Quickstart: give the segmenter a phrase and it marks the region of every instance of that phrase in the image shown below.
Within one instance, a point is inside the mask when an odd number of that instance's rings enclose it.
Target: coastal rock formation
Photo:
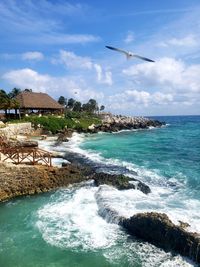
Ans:
[[[161,122],[157,120],[153,120],[148,118],[140,117],[129,117],[125,116],[108,114],[102,118],[102,123],[99,125],[94,125],[87,130],[90,132],[96,132],[100,131],[107,132],[115,132],[126,129],[128,130],[133,129],[145,129],[151,127],[160,127],[166,123]]]
[[[125,228],[132,234],[138,238],[151,243],[168,251],[172,250],[182,255],[182,256],[186,256],[198,263],[200,263],[200,235],[186,231],[183,227],[175,225],[168,217],[166,214],[164,214],[153,212],[147,213],[140,213],[135,215],[128,219],[122,219],[120,223]]]
[[[151,192],[149,186],[136,179],[132,178],[131,179],[132,183],[130,183],[130,178],[123,175],[110,174],[106,173],[95,173],[92,178],[93,178],[96,186],[99,186],[105,184],[115,187],[120,190],[131,189],[137,189],[141,191],[145,194],[147,194]]]
[[[58,133],[57,144],[61,143],[62,142],[68,142],[69,140],[70,137],[71,139],[73,132],[73,130],[71,129],[65,129],[63,130]]]
[[[93,178],[96,185],[107,184],[115,186],[119,189],[129,189],[129,178],[121,175],[112,175],[103,173],[99,173],[91,175],[91,169],[86,167],[84,168],[69,164],[62,168],[53,167],[49,168],[44,166],[16,166],[12,164],[8,165],[9,164],[0,163],[0,201],[4,201],[14,197],[26,195],[31,195],[49,191],[60,187],[64,187],[72,184],[81,182]],[[107,218],[111,221],[119,224],[136,237],[169,251],[173,251],[189,258],[196,262],[200,263],[200,236],[196,233],[191,233],[186,230],[188,224],[181,222],[179,226],[172,223],[166,214],[162,214],[154,212],[144,213],[140,213],[128,218],[121,217],[117,211],[110,209],[110,207],[103,205],[99,212],[105,219]],[[145,193],[149,193],[150,189],[144,184],[136,180],[138,188]],[[97,195],[97,202],[102,203],[101,194]]]
[[[9,141],[9,146],[12,147],[19,148],[24,147],[28,148],[29,147],[38,147],[38,142],[36,141],[32,141],[29,140],[25,141]]]
[[[19,166],[11,165],[0,163],[0,202],[14,197],[25,195],[31,195],[52,190],[60,187],[67,186],[70,184],[77,183],[89,179],[89,176],[87,176],[86,170],[70,164],[68,166],[61,168],[53,167],[49,168],[44,166]]]

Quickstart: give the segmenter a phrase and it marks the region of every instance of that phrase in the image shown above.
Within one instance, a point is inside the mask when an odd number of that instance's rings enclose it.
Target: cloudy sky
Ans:
[[[22,89],[30,88],[38,92],[46,92],[56,99],[61,95],[67,98],[73,97],[85,103],[90,98],[94,98],[101,104],[106,105],[106,110],[127,115],[185,115],[200,114],[200,0],[170,0],[166,1],[150,0],[129,0],[125,1],[109,0],[94,1],[90,0],[71,1],[63,0],[0,0],[0,87],[9,92],[14,86]],[[120,53],[107,49],[105,45],[118,47],[155,60],[155,64],[135,59],[128,60]]]

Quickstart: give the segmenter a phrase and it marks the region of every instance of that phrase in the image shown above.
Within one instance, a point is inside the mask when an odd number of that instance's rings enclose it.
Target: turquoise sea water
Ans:
[[[83,148],[92,150],[100,153],[105,158],[109,159],[111,158],[136,164],[138,166],[154,171],[160,175],[165,179],[176,179],[181,182],[186,183],[193,190],[200,190],[200,116],[175,116],[173,117],[155,117],[167,123],[167,127],[163,127],[159,129],[145,130],[132,132],[128,131],[124,131],[114,134],[110,134],[96,135],[93,139],[89,138],[80,146]],[[199,195],[196,197],[200,197],[200,193]]]
[[[97,167],[107,171],[121,173],[138,178],[151,186],[152,194],[146,195],[136,190],[119,191],[108,186],[94,187],[92,181],[88,183],[61,189],[53,192],[31,197],[25,197],[0,204],[0,267],[27,267],[31,266],[38,267],[46,266],[55,267],[83,267],[97,266],[101,267],[112,266],[148,267],[161,266],[196,266],[191,262],[177,255],[173,255],[144,242],[139,241],[127,235],[108,214],[102,218],[101,214],[105,207],[114,210],[120,215],[128,217],[138,212],[147,211],[156,211],[165,212],[176,224],[180,220],[189,222],[192,230],[200,232],[200,147],[200,116],[186,116],[184,117],[161,117],[160,120],[165,121],[168,125],[159,129],[154,129],[135,131],[127,131],[111,134],[97,134],[90,136],[75,136],[71,142],[56,148],[60,151],[72,150],[82,154],[85,158],[90,160]]]

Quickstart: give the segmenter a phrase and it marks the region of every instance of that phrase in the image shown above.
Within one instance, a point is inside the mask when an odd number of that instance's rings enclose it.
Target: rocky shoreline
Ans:
[[[164,125],[165,125],[165,123],[160,121],[147,118],[143,117],[129,117],[120,115],[116,115],[108,114],[102,118],[102,123],[99,125],[91,125],[89,128],[89,132],[96,133],[100,131],[105,132],[117,132],[123,130],[143,129],[146,129],[150,127],[160,127]]]
[[[60,168],[56,167],[49,168],[44,166],[16,166],[0,163],[0,201],[5,201],[18,196],[32,195],[50,191],[73,184],[93,179],[95,186],[106,185],[104,184],[115,187],[120,190],[135,189],[139,190],[146,194],[150,193],[151,189],[145,184],[136,179],[130,178],[122,175],[102,173],[94,173],[94,169],[82,164],[77,165],[73,164],[68,164],[64,167]],[[134,215],[129,218],[117,217],[116,213],[113,209],[104,211],[114,217],[113,223],[114,222],[119,224],[132,235],[140,239],[151,243],[167,251],[173,251],[187,257],[200,264],[200,235],[197,233],[192,233],[187,230],[187,223],[181,222],[179,226],[172,223],[166,214],[154,212],[140,213]],[[133,179],[135,183],[128,183]]]
[[[66,187],[72,184],[81,182],[90,179],[89,175],[89,170],[86,168],[76,166],[72,164],[69,164],[65,167],[60,168],[56,167],[48,167],[39,165],[37,166],[17,166],[12,164],[8,164],[0,163],[0,202],[8,200],[15,197],[30,195],[46,192],[62,187]]]
[[[16,166],[12,164],[8,164],[0,163],[0,202],[8,200],[15,197],[37,194],[57,189],[57,188],[66,187],[72,184],[78,183],[89,180],[94,180],[94,185],[98,186],[106,184],[115,187],[119,190],[123,190],[132,189],[139,190],[145,194],[152,193],[149,186],[134,178],[130,178],[123,175],[111,174],[99,172],[97,168],[88,165],[80,155],[74,155],[70,152],[66,158],[71,160],[71,164],[65,164],[60,168],[56,167],[34,166]],[[183,222],[178,225],[173,224],[166,214],[153,212],[135,214],[129,218],[118,217],[115,222],[119,223],[124,229],[137,238],[151,243],[167,251],[173,251],[189,258],[195,262],[200,263],[200,235],[197,233],[192,233],[186,230],[187,223]],[[98,131],[118,131],[125,128],[124,123],[122,129],[122,116],[117,122],[118,117],[112,121],[106,120],[104,124],[88,131],[92,133]],[[140,120],[140,125],[137,121],[128,121],[126,116],[126,125],[132,129],[136,127],[142,128],[155,127],[161,127],[163,123],[152,121],[148,119]],[[67,135],[62,132],[58,139],[58,142],[67,141],[70,137],[73,131],[66,131]],[[116,218],[115,211],[107,211]]]
[[[93,174],[90,178],[87,173],[90,169],[90,174],[94,173],[95,169],[93,166],[87,164],[82,158],[82,156],[74,155],[70,152],[66,158],[73,164],[66,164],[65,167],[61,168],[54,167],[50,168],[42,166],[23,166],[7,165],[0,162],[0,202],[17,196],[26,195],[31,195],[37,193],[50,191],[61,186],[67,186],[71,183],[75,183],[89,179],[94,179],[96,185],[106,183],[116,187],[119,189],[138,189],[147,194],[151,191],[149,187],[136,179],[131,178],[133,183],[129,183],[128,178],[122,175],[115,181],[116,175],[102,174],[96,172],[96,179]],[[131,117],[109,114],[107,114],[102,117],[102,121],[101,125],[92,125],[89,127],[87,132],[94,133],[101,131],[108,132],[115,132],[124,129],[142,129],[152,127],[161,127],[164,123],[146,118],[140,117]],[[57,141],[55,145],[58,145],[63,142],[69,141],[74,131],[73,129],[64,129],[66,130],[59,132]],[[13,146],[23,146],[25,142],[27,146],[38,146],[38,143],[34,141],[17,141],[9,143]]]
[[[135,215],[128,219],[121,219],[120,224],[130,233],[136,237],[153,244],[167,251],[173,251],[182,255],[188,257],[195,262],[200,263],[200,234],[188,232],[184,227],[184,225],[182,222],[182,226],[177,226],[170,220],[166,214],[154,212],[149,212],[147,213],[140,213]]]
[[[97,125],[95,124],[90,125],[87,129],[82,129],[78,131],[76,130],[77,132],[82,133],[89,133],[108,132],[112,133],[113,132],[118,132],[124,130],[145,129],[152,128],[150,127],[157,128],[161,127],[165,125],[165,122],[160,122],[160,121],[147,118],[143,117],[130,117],[119,115],[108,114],[103,116],[102,117],[102,123]],[[62,142],[65,142],[69,140],[72,136],[73,132],[75,132],[75,130],[70,128],[67,128],[58,132],[58,144]]]

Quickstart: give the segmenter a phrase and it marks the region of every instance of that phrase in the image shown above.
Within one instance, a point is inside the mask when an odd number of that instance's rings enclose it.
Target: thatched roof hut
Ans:
[[[16,96],[17,101],[18,101],[20,106],[20,110],[35,110],[44,111],[57,112],[55,111],[62,112],[64,109],[65,108],[61,105],[55,100],[47,94],[45,93],[39,93],[23,91],[24,92],[22,92]]]

